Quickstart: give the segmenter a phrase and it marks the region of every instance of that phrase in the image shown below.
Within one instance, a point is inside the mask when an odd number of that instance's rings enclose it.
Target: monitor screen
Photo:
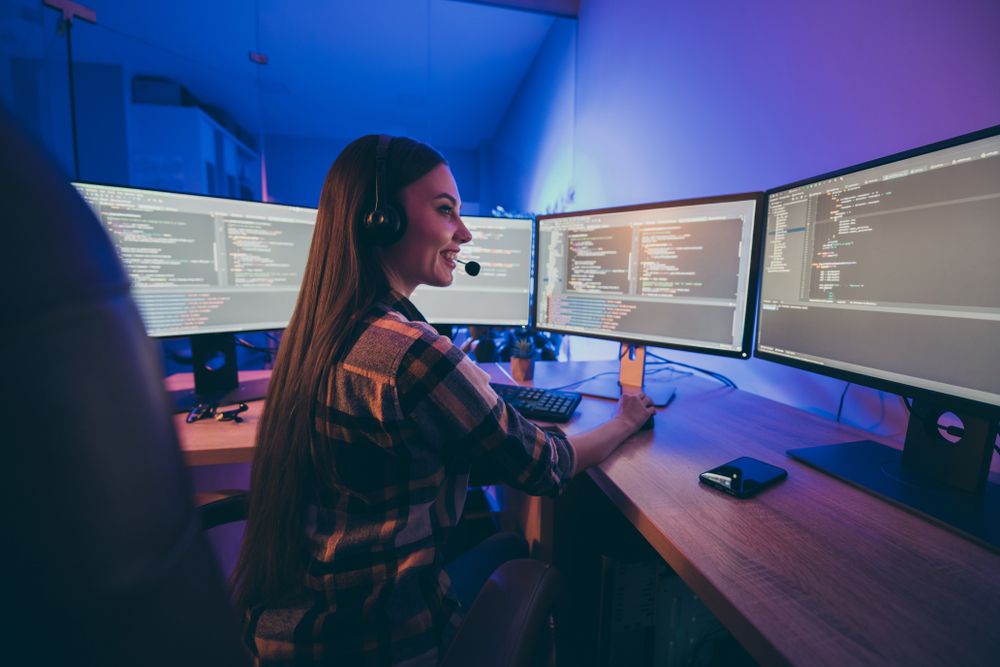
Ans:
[[[758,193],[542,216],[538,217],[536,324],[540,329],[736,356],[749,357],[756,283],[757,241],[762,199]]]
[[[285,328],[295,305],[316,219],[316,209],[114,186],[77,183],[73,184],[102,220],[132,281],[132,292],[149,335],[159,337]]]
[[[531,283],[531,255],[533,226],[532,219],[461,216],[472,235],[472,240],[462,246],[459,259],[478,262],[481,266],[480,274],[474,277],[467,274],[460,265],[454,273],[454,280],[451,286],[443,288],[420,285],[410,298],[428,321],[435,324],[471,324],[513,326],[529,324]]]
[[[996,129],[768,191],[757,355],[910,396],[917,390],[1000,407],[1000,261],[1000,135]]]

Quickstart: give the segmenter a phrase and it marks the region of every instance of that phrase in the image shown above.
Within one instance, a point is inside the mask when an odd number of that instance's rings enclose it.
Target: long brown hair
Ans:
[[[275,606],[300,596],[304,587],[309,548],[304,529],[306,508],[312,497],[310,486],[313,480],[316,403],[323,393],[333,364],[344,352],[357,319],[365,314],[388,286],[374,247],[362,240],[361,221],[375,205],[375,157],[378,135],[367,135],[347,145],[334,162],[322,187],[314,234],[297,302],[279,349],[259,427],[250,484],[248,517],[240,554],[233,576],[237,602],[244,608],[260,604]],[[427,145],[397,136],[388,145],[384,186],[390,202],[401,210],[400,191],[446,160]]]

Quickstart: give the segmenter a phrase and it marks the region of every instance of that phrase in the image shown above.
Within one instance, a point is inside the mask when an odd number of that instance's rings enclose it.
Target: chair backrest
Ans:
[[[552,636],[546,636],[548,621],[556,606],[562,585],[562,577],[550,564],[530,559],[515,559],[504,563],[493,573],[482,589],[469,610],[442,662],[440,667],[461,667],[465,665],[480,667],[527,667],[549,664]]]
[[[3,623],[7,652],[13,647],[32,664],[170,665],[213,665],[248,664],[223,582],[192,508],[189,477],[181,459],[162,384],[158,357],[145,334],[129,292],[129,282],[100,222],[47,156],[22,134],[0,108],[0,210],[2,214],[2,290],[5,360],[1,407],[6,474],[2,492],[7,521],[3,591],[8,620]]]

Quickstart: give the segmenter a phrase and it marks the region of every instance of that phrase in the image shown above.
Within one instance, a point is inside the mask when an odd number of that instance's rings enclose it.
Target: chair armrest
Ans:
[[[224,490],[196,493],[194,500],[195,508],[200,518],[203,531],[221,525],[246,520],[248,504],[248,491],[241,489]]]
[[[476,665],[480,667],[502,667],[529,665],[535,654],[538,641],[552,611],[561,584],[561,576],[550,564],[530,559],[518,559],[505,562],[491,576],[473,603],[450,646],[442,663],[442,667],[455,667],[461,665]]]

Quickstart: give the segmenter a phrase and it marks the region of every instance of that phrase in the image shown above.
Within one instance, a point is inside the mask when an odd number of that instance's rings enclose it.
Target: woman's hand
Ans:
[[[629,434],[636,432],[655,412],[652,399],[640,391],[635,394],[623,394],[618,404],[618,408],[614,418],[621,421],[627,428]]]
[[[576,454],[574,474],[602,461],[632,434],[639,430],[655,411],[652,399],[640,392],[635,394],[624,394],[619,402],[616,413],[612,418],[593,429],[570,437],[570,443]]]

